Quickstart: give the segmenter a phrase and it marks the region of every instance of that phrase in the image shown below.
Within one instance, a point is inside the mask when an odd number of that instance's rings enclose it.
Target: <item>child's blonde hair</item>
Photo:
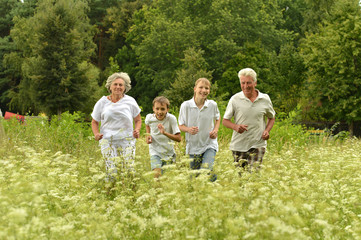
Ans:
[[[162,104],[166,104],[166,105],[169,110],[170,103],[168,99],[166,97],[162,96],[159,96],[154,99],[152,105],[153,103],[153,107],[157,101],[159,103]]]
[[[194,87],[195,87],[199,84],[197,83],[203,82],[210,86],[211,88],[211,82],[206,78],[200,78],[196,80]]]

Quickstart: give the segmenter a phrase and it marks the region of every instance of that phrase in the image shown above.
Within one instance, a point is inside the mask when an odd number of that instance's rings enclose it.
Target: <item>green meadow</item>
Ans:
[[[141,138],[137,141],[135,173],[120,169],[114,185],[108,192],[109,184],[105,182],[105,166],[97,143],[93,138],[89,124],[83,121],[80,113],[63,113],[61,118],[53,117],[51,121],[41,117],[28,118],[23,125],[14,120],[8,121],[0,120],[0,239],[187,239],[361,239],[361,141],[346,134],[332,135],[326,131],[314,136],[302,126],[293,124],[290,119],[277,121],[272,131],[261,171],[249,172],[235,168],[229,148],[230,132],[221,126],[219,141],[220,149],[216,156],[214,171],[219,178],[211,183],[207,174],[200,171],[198,177],[188,168],[189,160],[185,154],[185,141],[176,144],[177,162],[167,167],[164,175],[158,180],[154,180],[150,167],[148,150],[143,129]]]

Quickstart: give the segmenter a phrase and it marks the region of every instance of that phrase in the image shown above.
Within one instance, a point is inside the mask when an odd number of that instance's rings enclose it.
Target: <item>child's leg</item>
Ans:
[[[152,155],[150,161],[151,159],[151,168],[154,172],[154,177],[157,178],[162,175],[161,174],[162,161],[160,157],[156,155]]]
[[[162,174],[161,168],[155,168],[154,170],[153,168],[154,174],[154,178],[159,178]]]
[[[214,163],[215,159],[216,151],[215,149],[209,148],[203,153],[202,160],[202,169],[208,169],[212,170],[213,168]]]
[[[190,154],[189,157],[193,160],[190,163],[190,168],[193,169],[199,169],[201,168],[202,160],[202,155],[198,154]]]
[[[215,182],[217,178],[217,175],[213,173],[212,174],[214,162],[215,160],[216,150],[214,149],[208,149],[203,153],[202,168],[203,169],[208,169],[211,171],[208,173],[210,176],[210,181]]]

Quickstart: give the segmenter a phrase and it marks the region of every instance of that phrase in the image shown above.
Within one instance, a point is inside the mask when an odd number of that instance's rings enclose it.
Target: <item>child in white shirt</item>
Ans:
[[[162,174],[162,166],[166,165],[169,161],[175,161],[174,141],[180,142],[181,138],[180,131],[178,126],[176,117],[168,112],[170,103],[168,99],[162,96],[158,96],[153,101],[153,109],[154,113],[147,115],[145,120],[147,136],[146,137],[146,141],[149,146],[149,151],[151,158],[151,168],[154,172],[154,177],[157,178]]]
[[[208,169],[212,171],[215,159],[216,152],[218,151],[218,143],[217,141],[218,131],[220,124],[220,113],[216,102],[212,100],[208,100],[207,97],[210,92],[211,84],[209,80],[205,78],[200,78],[195,82],[194,93],[194,97],[191,99],[182,103],[179,116],[179,126],[180,130],[186,133],[186,152],[192,159],[190,165],[191,169]],[[211,181],[215,181],[216,177],[213,173],[211,177]]]

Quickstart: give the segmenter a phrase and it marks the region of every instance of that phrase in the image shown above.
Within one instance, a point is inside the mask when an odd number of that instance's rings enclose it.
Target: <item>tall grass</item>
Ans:
[[[361,142],[356,139],[335,140],[327,135],[312,136],[302,127],[286,121],[278,122],[273,129],[263,166],[259,172],[238,174],[228,147],[230,135],[221,136],[214,171],[218,177],[217,182],[210,182],[207,173],[195,177],[188,167],[189,160],[184,154],[185,142],[176,144],[177,163],[167,167],[164,175],[158,180],[154,180],[150,168],[148,147],[143,136],[137,142],[135,174],[126,176],[119,168],[119,177],[109,195],[106,189],[104,163],[97,144],[92,137],[89,124],[82,121],[81,114],[64,114],[60,119],[56,118],[50,121],[40,118],[28,119],[24,125],[14,121],[1,121],[6,133],[2,138],[0,152],[0,239],[361,239],[361,165]]]

